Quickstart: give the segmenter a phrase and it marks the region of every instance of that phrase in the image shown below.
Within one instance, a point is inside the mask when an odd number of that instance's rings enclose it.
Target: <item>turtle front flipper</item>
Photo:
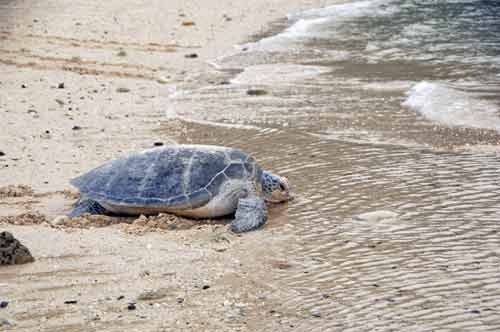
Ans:
[[[75,208],[68,214],[68,217],[72,218],[81,216],[84,214],[99,215],[106,214],[107,210],[101,205],[96,201],[89,199],[81,199],[75,204]]]
[[[267,208],[265,203],[263,199],[256,196],[251,196],[246,198],[240,198],[238,202],[238,206],[235,214],[235,218],[231,224],[230,230],[235,233],[239,233],[251,231],[256,229],[260,227],[266,223],[267,219]]]

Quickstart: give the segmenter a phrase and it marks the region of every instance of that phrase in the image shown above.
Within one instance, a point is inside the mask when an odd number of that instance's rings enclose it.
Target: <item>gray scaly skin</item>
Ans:
[[[0,233],[0,265],[6,265],[23,264],[35,261],[29,250],[16,239],[11,233],[5,231]]]
[[[282,202],[290,199],[289,185],[286,179],[262,170],[252,157],[239,150],[225,147],[194,145],[179,145],[153,149],[109,162],[73,180],[72,184],[79,188],[82,196],[69,216],[76,217],[86,213],[93,214],[116,214],[120,215],[155,214],[163,212],[196,218],[214,218],[235,213],[235,218],[230,228],[235,232],[250,231],[263,225],[267,219],[267,210],[265,202]]]
[[[247,198],[240,198],[238,202],[238,206],[235,214],[235,218],[231,224],[230,228],[232,232],[237,233],[247,232],[253,230],[257,229],[265,224],[267,220],[267,208],[264,200],[255,196]]]

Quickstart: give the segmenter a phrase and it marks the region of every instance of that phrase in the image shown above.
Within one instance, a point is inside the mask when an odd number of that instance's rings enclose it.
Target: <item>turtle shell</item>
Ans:
[[[222,184],[230,179],[237,179],[254,181],[259,184],[262,171],[252,157],[237,149],[223,147],[200,145],[174,145],[156,148],[111,161],[72,180],[71,184],[78,188],[82,195],[97,201],[108,204],[131,207],[145,207],[166,208],[187,210],[196,208],[206,204],[219,193]]]

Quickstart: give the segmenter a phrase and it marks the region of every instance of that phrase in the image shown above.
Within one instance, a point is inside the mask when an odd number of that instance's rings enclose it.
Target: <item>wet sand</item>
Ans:
[[[0,138],[0,228],[11,232],[31,250],[36,260],[33,264],[0,268],[0,301],[8,301],[8,306],[0,311],[0,330],[33,331],[187,331],[194,330],[221,331],[259,330],[272,326],[277,330],[290,329],[283,317],[289,316],[315,319],[307,313],[283,312],[276,309],[288,290],[281,289],[275,278],[277,272],[291,267],[280,252],[289,239],[277,229],[284,211],[281,207],[271,211],[272,223],[264,230],[241,236],[231,235],[223,221],[195,223],[166,216],[162,220],[89,218],[72,224],[52,224],[54,217],[68,211],[78,195],[68,184],[69,179],[112,158],[159,144],[178,142],[204,142],[204,137],[223,135],[217,128],[205,128],[194,137],[189,137],[188,124],[178,120],[164,120],[168,96],[177,89],[222,83],[226,78],[212,69],[206,62],[230,50],[233,45],[262,30],[268,22],[284,17],[287,12],[302,8],[321,5],[322,1],[226,1],[210,4],[200,1],[182,1],[156,2],[145,8],[142,2],[101,2],[66,2],[0,1],[0,112],[2,119]]]

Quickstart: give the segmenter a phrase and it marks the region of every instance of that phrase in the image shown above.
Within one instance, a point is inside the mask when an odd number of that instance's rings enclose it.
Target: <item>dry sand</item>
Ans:
[[[10,231],[28,247],[36,258],[35,264],[0,268],[0,301],[8,301],[8,306],[0,310],[0,331],[181,331],[185,330],[220,331],[259,330],[265,327],[288,331],[286,315],[298,316],[303,314],[278,312],[274,309],[285,291],[273,277],[273,271],[290,267],[284,258],[274,256],[287,240],[271,224],[263,230],[239,236],[228,233],[226,225],[218,223],[195,223],[166,215],[147,219],[86,218],[70,223],[51,224],[54,217],[68,211],[77,196],[68,183],[69,179],[111,158],[153,146],[155,142],[167,143],[186,140],[183,122],[173,120],[168,123],[169,133],[155,130],[163,118],[170,92],[188,86],[219,83],[225,78],[211,68],[206,61],[230,51],[232,46],[264,28],[268,22],[282,18],[286,13],[303,8],[324,5],[320,0],[233,1],[225,0],[214,2],[196,0],[152,1],[20,1],[0,0],[0,110],[2,126],[0,133],[0,229]]]

